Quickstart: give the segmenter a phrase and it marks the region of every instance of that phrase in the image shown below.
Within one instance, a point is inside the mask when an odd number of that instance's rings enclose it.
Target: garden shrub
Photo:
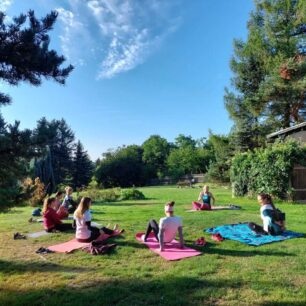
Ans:
[[[121,199],[124,200],[140,200],[145,199],[145,198],[144,194],[140,191],[134,188],[130,189],[128,189],[122,190],[121,195]]]
[[[104,189],[90,188],[85,191],[80,192],[80,196],[85,197],[83,196],[89,197],[94,201],[110,202],[114,202],[119,200],[121,196],[120,188]]]
[[[290,198],[291,193],[290,180],[293,170],[294,164],[298,163],[304,165],[306,157],[306,148],[295,141],[291,140],[284,142],[277,142],[265,148],[261,148],[244,153],[237,153],[232,160],[231,171],[231,179],[234,196],[252,195],[264,192],[269,193],[279,198]]]
[[[22,188],[23,194],[22,192],[22,197],[24,200],[28,200],[30,205],[34,207],[42,203],[46,195],[45,189],[45,185],[41,182],[39,178],[37,176],[34,181],[30,178],[26,178],[23,182],[22,184]]]

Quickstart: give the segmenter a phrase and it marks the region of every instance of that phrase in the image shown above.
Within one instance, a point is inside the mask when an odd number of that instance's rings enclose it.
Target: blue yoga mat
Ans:
[[[257,234],[251,230],[247,224],[234,224],[230,225],[225,225],[219,226],[212,228],[206,229],[205,232],[213,234],[220,233],[223,238],[238,241],[250,245],[257,246],[270,243],[275,242],[281,241],[289,239],[303,237],[303,234],[298,233],[290,231],[286,231],[280,235],[275,236],[269,235],[263,235]]]

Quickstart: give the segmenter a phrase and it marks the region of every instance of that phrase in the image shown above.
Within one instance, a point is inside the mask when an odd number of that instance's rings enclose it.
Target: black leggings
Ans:
[[[154,235],[158,242],[159,240],[158,236],[159,232],[159,227],[156,221],[152,219],[152,220],[149,221],[147,227],[144,239],[146,241],[150,233],[153,231]]]
[[[89,230],[91,231],[91,236],[87,239],[76,239],[80,242],[90,242],[97,239],[101,234],[99,228],[90,226]],[[111,235],[115,232],[114,231],[105,227],[100,228],[102,229],[105,234]]]
[[[104,227],[103,227],[100,229],[96,227],[89,226],[91,227],[88,229],[92,232],[101,234],[100,233],[100,231],[101,229],[105,234],[112,235],[114,232],[115,231],[108,228]]]
[[[62,232],[69,231],[69,230],[73,230],[72,224],[64,223],[60,223],[62,224],[58,224],[53,227],[53,228],[45,230],[48,232],[53,232],[55,230]]]
[[[248,223],[249,228],[257,234],[263,235],[267,235],[268,233],[265,231],[264,231],[263,227],[255,223],[251,222],[252,223]]]

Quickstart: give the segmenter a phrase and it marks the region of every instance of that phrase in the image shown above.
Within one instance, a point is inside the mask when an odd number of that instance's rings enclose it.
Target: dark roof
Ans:
[[[270,134],[268,135],[267,136],[268,139],[277,137],[282,135],[284,136],[292,133],[297,132],[301,130],[306,130],[306,122],[305,122],[298,124],[294,126],[286,128]]]

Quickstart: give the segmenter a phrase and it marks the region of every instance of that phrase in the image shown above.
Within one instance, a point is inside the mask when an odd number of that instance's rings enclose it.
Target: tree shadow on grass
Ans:
[[[26,272],[81,272],[93,270],[88,268],[76,267],[78,268],[72,267],[64,266],[52,263],[53,262],[15,262],[3,260],[0,260],[0,272],[4,273],[13,274],[18,274]]]
[[[204,280],[197,277],[178,277],[172,276],[160,278],[148,275],[148,277],[138,278],[133,277],[123,279],[115,278],[96,281],[91,281],[74,284],[72,280],[69,285],[63,286],[54,286],[54,288],[43,288],[26,290],[10,289],[0,292],[0,305],[72,305],[76,306],[81,305],[213,305],[222,300],[226,302],[225,298],[227,290],[241,290],[244,284],[242,280],[236,279],[232,279]],[[279,283],[273,281],[274,288],[284,288],[287,284]],[[272,282],[258,282],[261,287],[272,286]],[[294,305],[303,305],[298,303]],[[254,299],[250,302],[254,303]]]
[[[194,247],[198,250],[208,254],[214,254],[224,256],[244,257],[263,256],[282,256],[280,257],[287,256],[296,256],[295,254],[286,252],[272,251],[273,250],[266,251],[262,251],[254,248],[246,251],[243,250],[225,249],[216,248],[216,245],[212,243],[208,242],[205,246],[205,247],[200,248],[198,247]]]

